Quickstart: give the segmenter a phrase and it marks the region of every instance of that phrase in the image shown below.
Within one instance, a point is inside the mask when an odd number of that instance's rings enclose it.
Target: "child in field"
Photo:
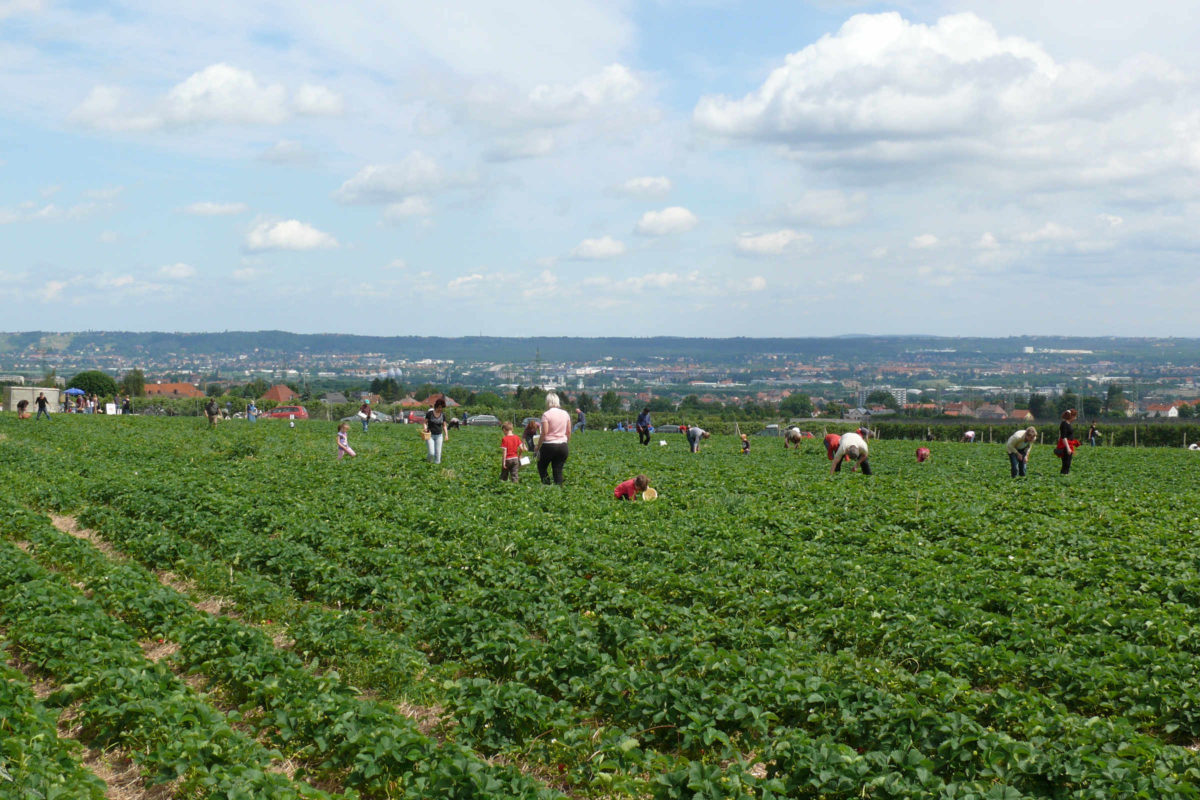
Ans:
[[[501,442],[502,458],[502,467],[500,475],[500,481],[509,481],[519,484],[520,452],[528,450],[523,439],[513,433],[513,424],[505,421],[502,425],[502,438]]]
[[[644,492],[649,486],[647,475],[640,474],[635,477],[625,481],[617,485],[614,490],[614,499],[635,500],[638,492]]]
[[[341,423],[337,430],[337,456],[339,461],[346,455],[352,457],[356,457],[356,452],[348,445],[348,433],[349,427],[348,423]]]
[[[922,463],[931,457],[931,452],[929,448],[925,447],[919,447],[916,451],[916,458],[918,463]]]
[[[741,450],[742,454],[749,454],[750,450],[750,442],[748,438],[747,434],[740,434],[741,444]]]

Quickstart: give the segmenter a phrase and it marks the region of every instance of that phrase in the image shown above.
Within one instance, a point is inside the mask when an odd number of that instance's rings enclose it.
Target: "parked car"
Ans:
[[[400,414],[396,421],[411,424],[424,424],[426,411],[411,410]]]
[[[479,414],[477,415],[469,416],[466,422],[467,425],[476,426],[498,426],[502,423],[496,416],[489,414]]]
[[[393,420],[390,415],[372,410],[370,420],[372,422],[392,422]],[[362,420],[360,416],[357,414],[341,418],[340,422],[361,422]]]
[[[274,408],[262,414],[261,417],[266,418],[284,419],[295,418],[293,419],[307,420],[309,416],[307,411],[303,406],[289,405]]]

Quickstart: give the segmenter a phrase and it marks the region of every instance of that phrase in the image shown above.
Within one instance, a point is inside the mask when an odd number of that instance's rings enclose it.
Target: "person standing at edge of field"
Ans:
[[[644,407],[636,421],[636,428],[638,435],[639,443],[647,446],[650,442],[650,429],[652,425],[649,407]]]
[[[687,428],[686,436],[691,453],[698,453],[701,440],[710,438],[711,433],[694,425]]]
[[[1038,433],[1034,427],[1029,427],[1025,429],[1016,431],[1006,440],[1006,448],[1010,461],[1011,477],[1016,477],[1026,477],[1028,459],[1034,442]]]
[[[1093,447],[1097,446],[1100,434],[1094,421],[1092,421],[1089,428],[1087,436],[1090,446]]]
[[[364,434],[367,433],[369,424],[371,417],[371,408],[368,400],[364,400],[360,407],[358,413],[361,418],[361,423]]]
[[[841,470],[843,458],[847,457],[851,462],[851,472],[861,467],[864,475],[871,475],[872,473],[868,460],[868,446],[866,440],[855,432],[847,432],[841,436],[838,448],[833,455],[833,462],[831,466],[831,475]]]
[[[47,420],[51,418],[48,409],[49,401],[41,391],[35,401],[37,408],[35,419],[37,422],[44,414]]]
[[[537,449],[539,475],[543,484],[550,484],[550,472],[552,469],[553,481],[556,485],[564,484],[563,467],[569,455],[569,440],[572,432],[570,414],[560,407],[560,399],[556,393],[550,391],[546,396],[546,409],[540,420],[541,436]]]
[[[252,423],[257,421],[258,409],[254,401],[252,399],[247,406],[247,419]]]
[[[217,420],[220,413],[219,408],[214,398],[210,398],[204,407],[205,413],[207,417],[210,429],[215,428]]]
[[[521,438],[513,434],[513,424],[507,421],[501,424],[502,432],[501,446],[502,456],[502,466],[500,474],[500,481],[510,481],[514,483],[519,483],[520,453],[526,449],[525,445]]]
[[[434,403],[434,407],[426,412],[423,430],[430,435],[426,440],[427,448],[427,460],[435,464],[441,464],[443,442],[449,437],[446,431],[446,422],[444,411],[446,404],[444,398],[439,397]]]
[[[1069,475],[1074,450],[1072,443],[1073,435],[1073,423],[1077,416],[1077,411],[1073,409],[1068,409],[1062,413],[1059,430],[1059,438],[1056,450],[1056,455],[1061,453],[1061,464],[1060,475]]]

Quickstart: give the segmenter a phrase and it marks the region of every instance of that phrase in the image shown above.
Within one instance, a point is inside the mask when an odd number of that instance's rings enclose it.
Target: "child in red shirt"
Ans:
[[[614,490],[614,499],[634,500],[638,492],[644,492],[649,486],[648,478],[644,474],[640,474],[635,477],[625,481],[617,485]]]
[[[527,450],[526,446],[520,437],[513,434],[513,424],[505,421],[501,426],[503,435],[501,440],[502,460],[502,467],[500,475],[501,481],[509,481],[519,484],[520,453]]]

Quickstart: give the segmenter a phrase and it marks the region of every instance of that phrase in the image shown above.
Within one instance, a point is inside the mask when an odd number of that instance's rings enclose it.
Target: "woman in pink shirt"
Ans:
[[[550,484],[548,471],[552,470],[554,484],[563,485],[563,467],[568,456],[568,444],[571,433],[571,416],[560,407],[560,399],[556,393],[551,392],[546,395],[547,409],[541,417],[541,438],[537,448],[539,475],[543,484]]]

